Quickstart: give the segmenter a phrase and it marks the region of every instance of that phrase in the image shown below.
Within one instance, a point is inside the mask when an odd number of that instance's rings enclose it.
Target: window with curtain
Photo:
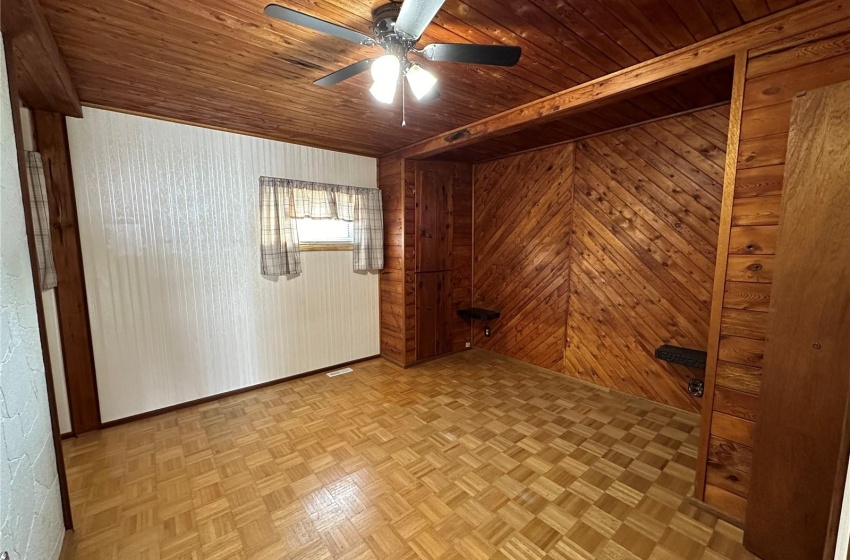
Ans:
[[[383,269],[383,231],[381,193],[379,189],[326,184],[268,177],[260,177],[261,274],[275,276],[301,273],[300,245],[298,228],[299,220],[307,218],[315,220],[329,219],[351,222],[353,254],[353,267],[356,272]]]
[[[26,151],[26,162],[33,226],[39,272],[40,290],[45,291],[57,287],[57,279],[52,250],[46,183],[41,155],[39,152]]]
[[[353,240],[353,223],[337,219],[327,218],[301,218],[296,220],[296,228],[298,232],[299,242],[303,249],[309,247],[317,248],[328,247],[343,247],[352,248]]]

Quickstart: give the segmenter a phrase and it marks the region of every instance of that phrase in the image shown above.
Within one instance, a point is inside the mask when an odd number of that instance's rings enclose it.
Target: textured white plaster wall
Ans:
[[[260,275],[259,209],[259,177],[263,175],[374,188],[378,179],[375,159],[85,107],[83,119],[67,119],[101,413],[104,422],[380,353],[378,273],[354,273],[351,251],[303,252],[301,276],[271,280]]]
[[[0,168],[0,551],[8,550],[11,560],[48,560],[57,558],[61,547],[64,530],[55,457],[53,449],[46,386],[35,305],[35,298],[26,237],[18,171],[5,57],[0,46]]]

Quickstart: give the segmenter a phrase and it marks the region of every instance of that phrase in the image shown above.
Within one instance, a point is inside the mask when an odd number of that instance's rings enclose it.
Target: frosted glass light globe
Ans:
[[[415,97],[419,100],[423,99],[433,88],[437,81],[436,77],[431,73],[417,64],[413,64],[406,70],[406,78]]]
[[[392,104],[397,87],[397,81],[375,81],[371,87],[370,92],[376,100],[386,104]]]
[[[386,54],[376,59],[372,64],[371,69],[371,73],[373,80],[377,83],[393,83],[397,82],[400,70],[400,62],[397,56]]]

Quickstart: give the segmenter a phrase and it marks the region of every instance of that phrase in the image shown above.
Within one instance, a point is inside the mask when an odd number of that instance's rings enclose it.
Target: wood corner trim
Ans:
[[[723,302],[725,290],[733,206],[743,107],[743,98],[747,67],[747,52],[736,54],[734,73],[723,187],[721,202],[721,209],[712,293],[703,399],[701,411],[701,423],[695,481],[695,497],[699,500],[705,500],[705,488],[717,366],[719,355],[719,347]]]

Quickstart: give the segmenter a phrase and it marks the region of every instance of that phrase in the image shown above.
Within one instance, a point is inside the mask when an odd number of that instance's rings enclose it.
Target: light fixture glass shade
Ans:
[[[375,81],[371,87],[370,92],[377,101],[388,104],[392,104],[397,87],[397,81]]]
[[[410,65],[406,72],[406,78],[415,97],[419,100],[423,99],[433,88],[437,81],[435,76],[417,64]]]
[[[371,73],[373,80],[377,83],[396,83],[398,79],[400,70],[400,62],[398,57],[390,54],[386,54],[373,61],[371,68]]]

